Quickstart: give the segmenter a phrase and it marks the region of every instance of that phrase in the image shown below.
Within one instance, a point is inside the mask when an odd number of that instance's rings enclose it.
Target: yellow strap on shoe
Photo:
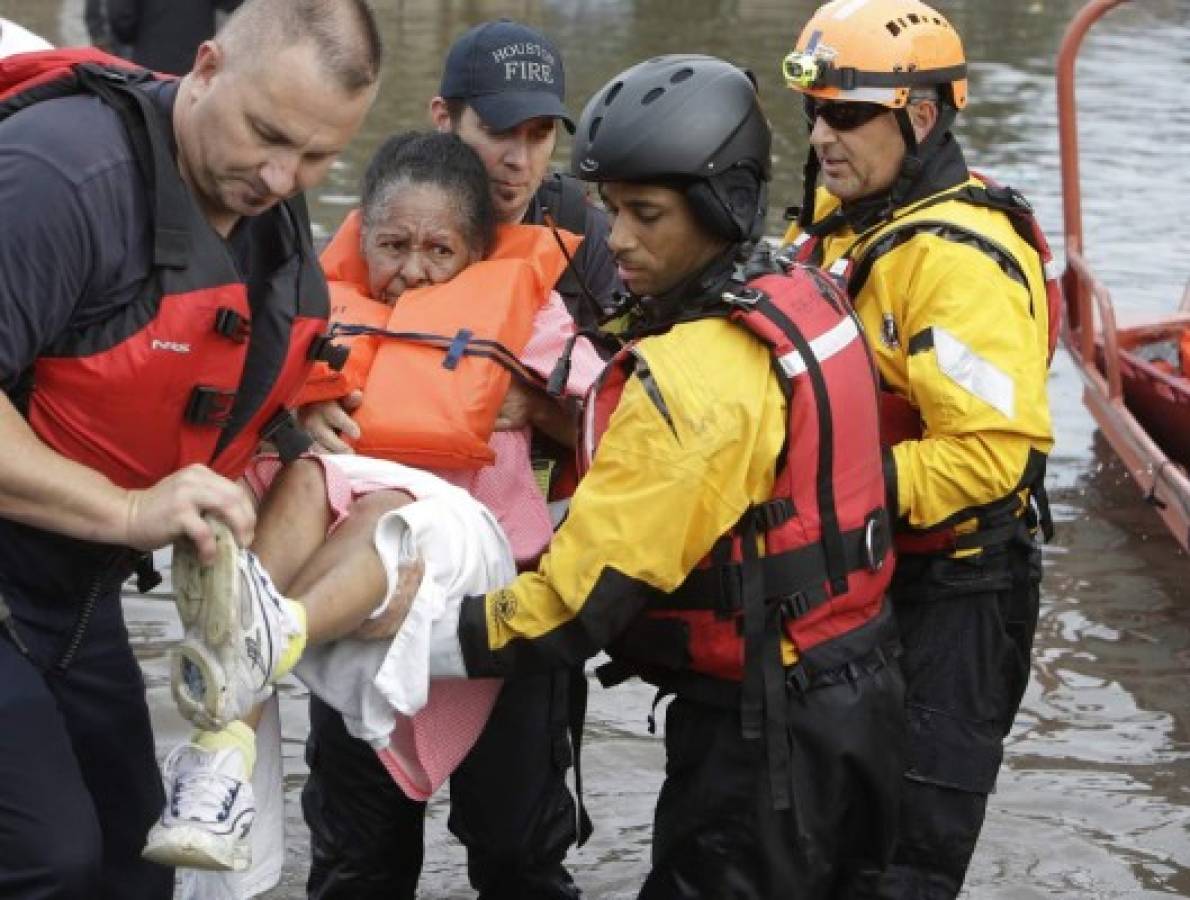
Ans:
[[[230,748],[240,750],[245,761],[246,777],[250,778],[254,768],[256,754],[254,730],[243,721],[232,721],[222,731],[196,731],[190,741],[205,750],[214,751]]]
[[[289,604],[288,609],[298,627],[298,632],[292,635],[279,661],[274,680],[279,680],[291,671],[300,659],[304,651],[307,640],[308,622],[306,609],[302,603],[285,598],[283,602]]]

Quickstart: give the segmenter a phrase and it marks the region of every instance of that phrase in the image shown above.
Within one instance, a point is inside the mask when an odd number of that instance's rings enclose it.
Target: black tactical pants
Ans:
[[[63,604],[60,623],[53,624],[53,611],[39,610],[41,621],[35,624],[22,616],[15,624],[24,653],[8,633],[0,631],[0,833],[0,897],[44,900],[166,900],[174,895],[174,870],[141,859],[146,834],[163,809],[165,797],[157,765],[142,673],[130,647],[117,589],[100,598],[67,667],[56,665],[76,628],[78,607]]]
[[[775,810],[762,740],[743,740],[739,709],[712,705],[678,694],[666,715],[666,777],[656,807],[651,871],[639,895],[642,900],[839,900],[874,896],[876,882],[893,846],[904,764],[903,680],[891,653],[880,652],[818,679],[805,690],[788,690],[792,810]]]
[[[904,647],[902,666],[906,678],[910,760],[906,775],[898,842],[893,861],[881,883],[880,897],[890,900],[942,900],[959,894],[985,817],[987,796],[993,790],[1003,754],[1003,743],[1019,707],[1029,677],[1031,648],[1039,614],[1040,551],[1022,534],[1015,542],[986,550],[974,559],[902,557],[891,592]]]

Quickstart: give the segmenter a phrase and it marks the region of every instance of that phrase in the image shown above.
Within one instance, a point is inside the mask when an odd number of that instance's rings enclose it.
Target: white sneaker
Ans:
[[[252,551],[239,550],[227,526],[212,519],[216,540],[216,555],[213,564],[201,565],[194,544],[184,540],[174,546],[172,573],[177,605],[185,630],[184,641],[173,651],[171,673],[172,694],[182,715],[201,729],[218,730],[240,717],[269,694],[271,684],[278,679],[278,666],[290,641],[302,627],[288,600],[280,594]]]
[[[203,869],[244,871],[251,862],[250,831],[256,812],[253,790],[246,774],[243,753],[234,747],[211,751],[189,742],[173,748],[164,765],[167,795],[167,804],[160,818],[150,831],[141,856],[162,865]]]

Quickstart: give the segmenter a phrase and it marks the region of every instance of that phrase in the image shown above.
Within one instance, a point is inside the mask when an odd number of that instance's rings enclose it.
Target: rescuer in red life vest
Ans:
[[[870,357],[851,311],[831,281],[810,268],[742,273],[742,264],[763,228],[772,136],[749,74],[712,56],[657,57],[617,76],[589,101],[576,132],[573,172],[597,183],[614,223],[607,243],[638,309],[627,346],[612,361],[587,399],[580,453],[586,468],[569,510],[537,570],[484,597],[467,597],[435,625],[430,666],[433,677],[503,675],[568,666],[607,648],[615,661],[602,673],[606,684],[638,674],[675,696],[666,718],[667,778],[658,801],[652,866],[641,897],[821,897],[873,885],[892,847],[903,764],[903,686],[895,661],[896,633],[884,596],[892,566],[878,435],[877,394]]]
[[[118,591],[147,552],[186,536],[210,559],[215,540],[202,514],[219,516],[243,543],[251,539],[255,518],[248,495],[234,482],[263,437],[293,450],[285,412],[319,350],[329,304],[299,193],[316,185],[358,128],[376,93],[381,51],[375,20],[363,0],[250,0],[198,51],[192,72],[180,80],[159,79],[90,50],[22,54],[0,63],[0,270],[0,622],[0,896],[79,898],[169,898],[174,890],[173,872],[140,859],[141,843],[164,800],[140,672],[122,620]]]

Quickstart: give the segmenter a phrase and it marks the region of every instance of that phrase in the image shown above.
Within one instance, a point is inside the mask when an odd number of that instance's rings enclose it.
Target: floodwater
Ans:
[[[1048,476],[1059,533],[1046,552],[1046,577],[1033,674],[968,881],[968,898],[1090,898],[1190,896],[1190,564],[1128,481],[1080,404],[1081,385],[1066,355],[1058,353],[1050,383],[1058,440]],[[756,70],[777,134],[773,232],[780,230],[780,206],[797,201],[805,141],[797,104],[779,85],[778,64],[814,3],[711,0],[542,0],[447,2],[378,2],[389,55],[380,99],[361,136],[310,204],[319,233],[330,234],[352,203],[368,152],[389,131],[422,126],[446,46],[467,24],[508,14],[548,30],[564,50],[573,111],[614,72],[649,55],[674,51],[714,52]],[[1150,0],[1117,10],[1092,32],[1079,65],[1087,253],[1124,309],[1163,311],[1174,308],[1190,273],[1190,110],[1183,88],[1190,80],[1190,6],[1186,0]],[[1058,42],[1078,0],[938,0],[965,38],[972,64],[971,102],[958,127],[972,162],[1030,196],[1060,253],[1061,227],[1053,69]],[[569,858],[576,878],[590,898],[633,897],[648,864],[652,800],[661,778],[662,744],[644,728],[651,692],[636,686],[607,692],[593,689],[584,757],[588,805],[597,826],[593,839]],[[129,598],[126,612],[144,663],[162,751],[185,732],[169,701],[164,653],[178,632],[173,608],[157,599]],[[284,686],[283,709],[289,834],[285,881],[269,898],[301,897],[307,847],[296,800],[303,775],[304,704],[299,686]],[[438,799],[432,805],[422,897],[445,900],[468,897],[463,854],[444,829],[446,806]],[[0,0],[0,14],[15,18],[58,43],[81,40],[81,0]]]

